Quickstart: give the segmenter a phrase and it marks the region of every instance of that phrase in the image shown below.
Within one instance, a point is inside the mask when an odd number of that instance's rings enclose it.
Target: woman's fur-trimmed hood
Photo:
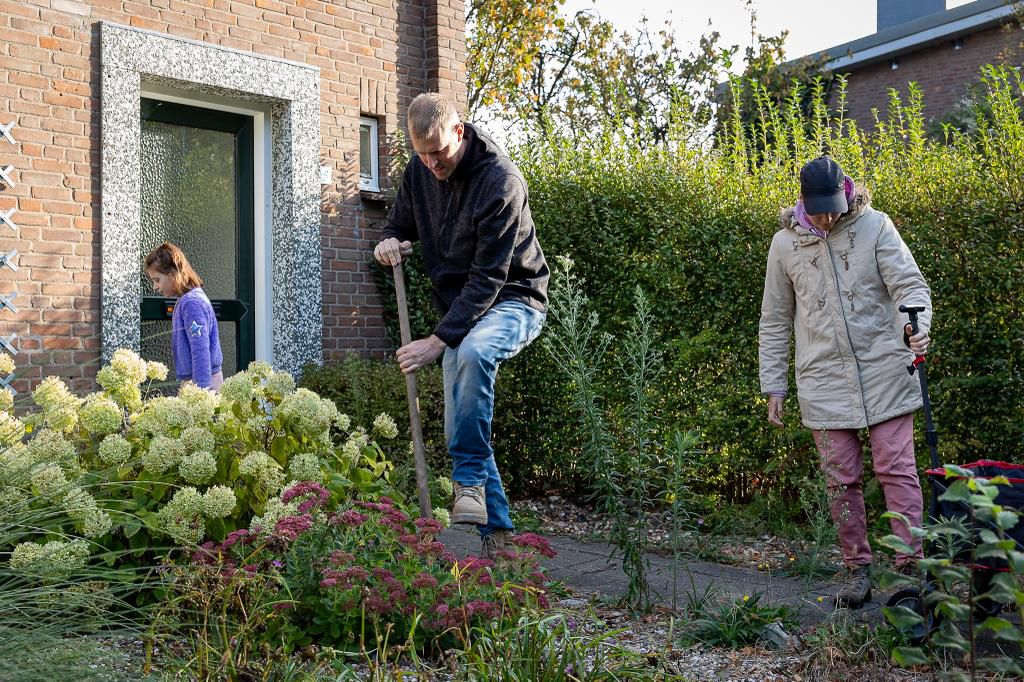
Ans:
[[[849,220],[855,219],[864,213],[871,206],[871,194],[869,189],[864,185],[860,183],[855,183],[855,195],[848,211],[842,215],[836,225],[839,225]],[[795,216],[795,205],[786,207],[781,210],[779,215],[780,227],[784,229],[795,229],[799,224]]]

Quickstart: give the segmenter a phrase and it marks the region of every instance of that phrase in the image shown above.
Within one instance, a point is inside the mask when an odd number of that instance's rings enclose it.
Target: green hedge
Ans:
[[[656,391],[665,439],[674,428],[699,429],[705,446],[690,464],[691,487],[716,499],[743,502],[760,493],[788,499],[815,462],[809,435],[798,426],[795,387],[787,403],[791,427],[782,432],[769,428],[757,378],[757,329],[766,255],[780,209],[796,200],[800,164],[828,148],[856,180],[871,187],[875,207],[890,214],[932,286],[935,315],[929,370],[942,458],[955,463],[986,456],[1016,460],[1022,438],[1021,311],[1024,143],[1019,78],[1010,71],[986,71],[987,99],[977,135],[927,139],[919,92],[913,89],[905,103],[893,97],[889,116],[866,131],[825,108],[820,96],[810,118],[801,118],[796,108],[762,111],[755,128],[729,127],[715,149],[691,149],[676,145],[644,150],[611,132],[588,144],[555,137],[514,151],[531,189],[531,208],[546,256],[570,255],[588,286],[590,298],[605,331],[620,335],[631,315],[633,287],[640,283],[651,299],[668,365]],[[494,439],[499,462],[513,494],[581,491],[587,478],[578,461],[579,437],[563,377],[537,342],[501,369],[498,381]],[[428,311],[426,278],[415,278],[412,308]],[[605,386],[614,393],[618,378],[608,369]],[[928,452],[920,435],[918,457],[924,464]],[[426,332],[433,315],[420,315]]]

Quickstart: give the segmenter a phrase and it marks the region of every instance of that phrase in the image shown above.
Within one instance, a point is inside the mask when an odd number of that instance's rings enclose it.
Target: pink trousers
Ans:
[[[872,555],[867,536],[865,511],[861,480],[863,469],[863,445],[856,429],[814,431],[814,439],[822,459],[822,467],[832,499],[831,515],[838,528],[838,534],[844,560],[849,565],[864,565],[872,563]],[[902,513],[914,527],[921,527],[923,512],[923,498],[916,466],[913,443],[913,413],[871,426],[869,430],[870,447],[875,474],[883,490],[888,511]],[[906,525],[893,518],[890,522],[894,534],[915,549],[914,555],[898,555],[895,562],[899,565],[923,556],[920,541],[913,539]]]

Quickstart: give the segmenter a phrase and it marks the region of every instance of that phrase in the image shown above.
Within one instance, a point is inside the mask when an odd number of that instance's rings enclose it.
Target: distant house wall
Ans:
[[[101,69],[100,47],[101,23],[107,22],[319,68],[319,159],[302,161],[331,168],[331,182],[318,187],[321,263],[307,265],[322,269],[322,351],[327,359],[348,352],[381,353],[391,347],[384,333],[381,300],[367,262],[385,215],[383,202],[362,199],[358,187],[360,115],[377,117],[381,141],[404,126],[404,112],[412,97],[425,90],[439,90],[466,108],[464,2],[455,0],[0,0],[0,63],[0,125],[15,121],[15,146],[0,138],[0,168],[12,165],[15,187],[0,187],[0,212],[15,209],[16,232],[0,223],[0,250],[20,252],[18,272],[0,267],[0,294],[17,289],[19,313],[0,310],[0,336],[16,335],[17,390],[23,394],[45,375],[56,374],[70,379],[74,389],[89,390],[101,353],[101,282],[104,209],[101,205]]]
[[[889,89],[896,89],[905,97],[908,91],[908,82],[917,82],[924,91],[925,115],[929,118],[939,118],[961,100],[970,84],[977,82],[982,64],[1007,62],[1018,65],[1024,62],[1024,50],[1020,48],[1024,33],[1018,29],[995,27],[964,36],[960,41],[960,49],[954,49],[955,41],[945,41],[898,57],[898,68],[894,70],[889,59],[854,70],[848,74],[847,105],[849,117],[855,119],[861,127],[873,126],[873,107],[884,118],[888,109]]]

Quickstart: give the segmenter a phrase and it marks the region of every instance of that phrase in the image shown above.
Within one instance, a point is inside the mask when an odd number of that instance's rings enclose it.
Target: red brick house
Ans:
[[[219,315],[226,373],[256,357],[288,370],[351,350],[369,353],[386,349],[379,296],[366,261],[384,214],[384,140],[404,125],[405,106],[418,92],[434,90],[465,104],[464,0],[0,0],[0,297],[0,351],[13,354],[17,370],[11,384],[22,395],[45,374],[67,377],[74,389],[87,390],[102,358],[118,347],[140,348],[152,358],[168,357],[166,306],[144,282],[140,258],[164,238],[180,243],[204,279]]]
[[[981,65],[995,63],[1021,64],[1024,53],[1020,48],[1024,35],[1017,24],[1014,5],[1003,0],[977,0],[946,11],[945,0],[878,0],[878,31],[872,35],[827,49],[810,58],[825,58],[827,68],[835,74],[848,74],[847,96],[849,116],[865,128],[873,125],[872,109],[876,108],[884,118],[891,88],[906,96],[908,82],[917,82],[924,91],[926,117],[938,118],[958,104],[967,93],[968,86],[978,80]]]

